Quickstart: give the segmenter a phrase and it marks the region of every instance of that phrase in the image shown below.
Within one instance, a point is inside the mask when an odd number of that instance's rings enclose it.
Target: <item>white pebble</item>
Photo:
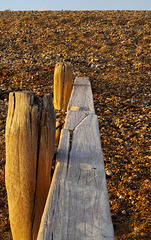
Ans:
[[[108,176],[112,176],[113,174],[111,170],[107,169],[106,172],[106,173]]]
[[[122,214],[125,215],[126,213],[126,211],[124,210],[122,210]]]

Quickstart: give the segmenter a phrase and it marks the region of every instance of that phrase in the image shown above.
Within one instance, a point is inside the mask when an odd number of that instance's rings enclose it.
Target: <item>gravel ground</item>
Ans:
[[[151,190],[150,172],[151,148],[151,67],[150,63],[151,33],[151,11],[74,11],[33,11],[21,12],[5,11],[0,13],[0,239],[11,239],[6,192],[4,181],[5,151],[5,127],[8,104],[8,96],[10,91],[27,90],[33,92],[40,97],[49,92],[53,92],[53,77],[54,67],[57,62],[62,60],[70,62],[72,66],[73,80],[77,76],[86,76],[90,77],[94,97],[95,111],[98,116],[102,146],[107,177],[107,181],[112,218],[115,232],[115,239],[150,239],[149,230],[151,227],[151,210],[150,206]]]

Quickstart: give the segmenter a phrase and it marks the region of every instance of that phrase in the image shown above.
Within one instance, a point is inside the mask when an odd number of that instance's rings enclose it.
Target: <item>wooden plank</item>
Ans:
[[[100,136],[97,117],[92,109],[92,102],[89,101],[90,105],[86,105],[89,111],[81,110],[73,111],[69,110],[67,116],[65,127],[62,132],[60,144],[57,156],[57,163],[45,209],[41,223],[39,234],[37,239],[40,240],[44,239],[47,240],[74,240],[78,239],[87,240],[85,239],[97,240],[114,239],[114,233],[111,219],[107,188],[105,174],[103,157],[100,139]],[[73,88],[73,90],[69,105],[75,106],[77,105],[78,94],[79,92],[81,97],[81,87],[80,80],[78,77],[78,86]],[[84,78],[84,81],[88,86],[89,82]],[[82,104],[79,99],[78,103],[82,108]],[[88,87],[91,89],[90,85],[85,88],[89,91]],[[87,94],[85,94],[84,99],[87,99]],[[82,103],[86,104],[86,100]],[[77,93],[77,99],[75,93],[75,92]]]
[[[91,85],[88,77],[76,77],[74,84],[74,86],[90,86],[91,88]]]
[[[68,217],[69,224],[70,228],[69,232],[71,237],[74,231],[75,236],[70,239],[79,239],[81,235],[81,239],[109,239],[113,238],[113,231],[110,214],[109,207],[104,167],[103,157],[100,142],[100,138],[98,129],[98,125],[97,116],[91,114],[83,121],[76,127],[73,133],[72,144],[69,161],[68,172],[66,181],[69,189],[67,190],[70,194],[69,201],[69,211],[71,211]]]
[[[63,129],[61,133],[61,139],[59,148],[57,156],[57,162],[53,178],[48,196],[40,227],[38,237],[37,239],[57,239],[55,240],[64,239],[63,237],[61,238],[54,238],[55,232],[58,232],[62,229],[58,230],[60,225],[63,220],[62,218],[63,216],[61,215],[63,211],[67,211],[68,207],[69,206],[62,206],[62,194],[65,193],[64,189],[66,176],[67,172],[67,168],[68,160],[67,162],[68,157],[70,138],[70,134],[69,130],[65,129]],[[60,209],[62,209],[61,211],[60,213]]]
[[[94,113],[93,111],[73,111],[69,110],[67,113],[67,117],[65,123],[65,127],[63,127],[70,130],[74,130],[76,126],[88,116],[91,114],[95,114]]]
[[[76,78],[73,89],[70,100],[68,106],[68,110],[72,110],[75,111],[79,110],[84,111],[94,111],[93,95],[92,94],[90,82],[88,78],[83,78],[77,77],[79,78]]]

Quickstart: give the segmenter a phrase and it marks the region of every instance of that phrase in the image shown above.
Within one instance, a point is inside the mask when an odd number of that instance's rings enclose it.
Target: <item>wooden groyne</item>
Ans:
[[[64,129],[62,130],[60,142],[56,157],[56,166],[42,218],[37,240],[75,240],[88,239],[95,240],[114,239],[114,233],[111,219],[110,210],[106,180],[103,157],[100,139],[100,136],[97,117],[94,109],[92,92],[90,82],[88,78],[81,78],[77,77],[75,81],[68,106],[68,110]]]

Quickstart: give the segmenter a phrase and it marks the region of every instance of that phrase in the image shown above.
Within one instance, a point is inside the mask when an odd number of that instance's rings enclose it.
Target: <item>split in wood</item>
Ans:
[[[99,129],[97,116],[95,114],[91,87],[88,78],[76,78],[76,79],[68,106],[68,110],[64,128],[62,130],[58,150],[56,156],[56,165],[51,185],[46,204],[41,223],[38,235],[37,240],[60,239],[70,240],[79,239],[93,239],[98,240],[103,239],[114,240],[114,233],[111,218],[105,174],[103,156],[101,146]]]
[[[51,169],[52,161],[55,149],[55,116],[52,103],[51,94],[44,95],[42,102],[39,102],[33,93],[27,92],[15,92],[9,94],[9,106],[6,125],[6,185],[8,200],[10,222],[13,238],[15,240],[34,240],[36,239],[42,215],[51,181]]]

